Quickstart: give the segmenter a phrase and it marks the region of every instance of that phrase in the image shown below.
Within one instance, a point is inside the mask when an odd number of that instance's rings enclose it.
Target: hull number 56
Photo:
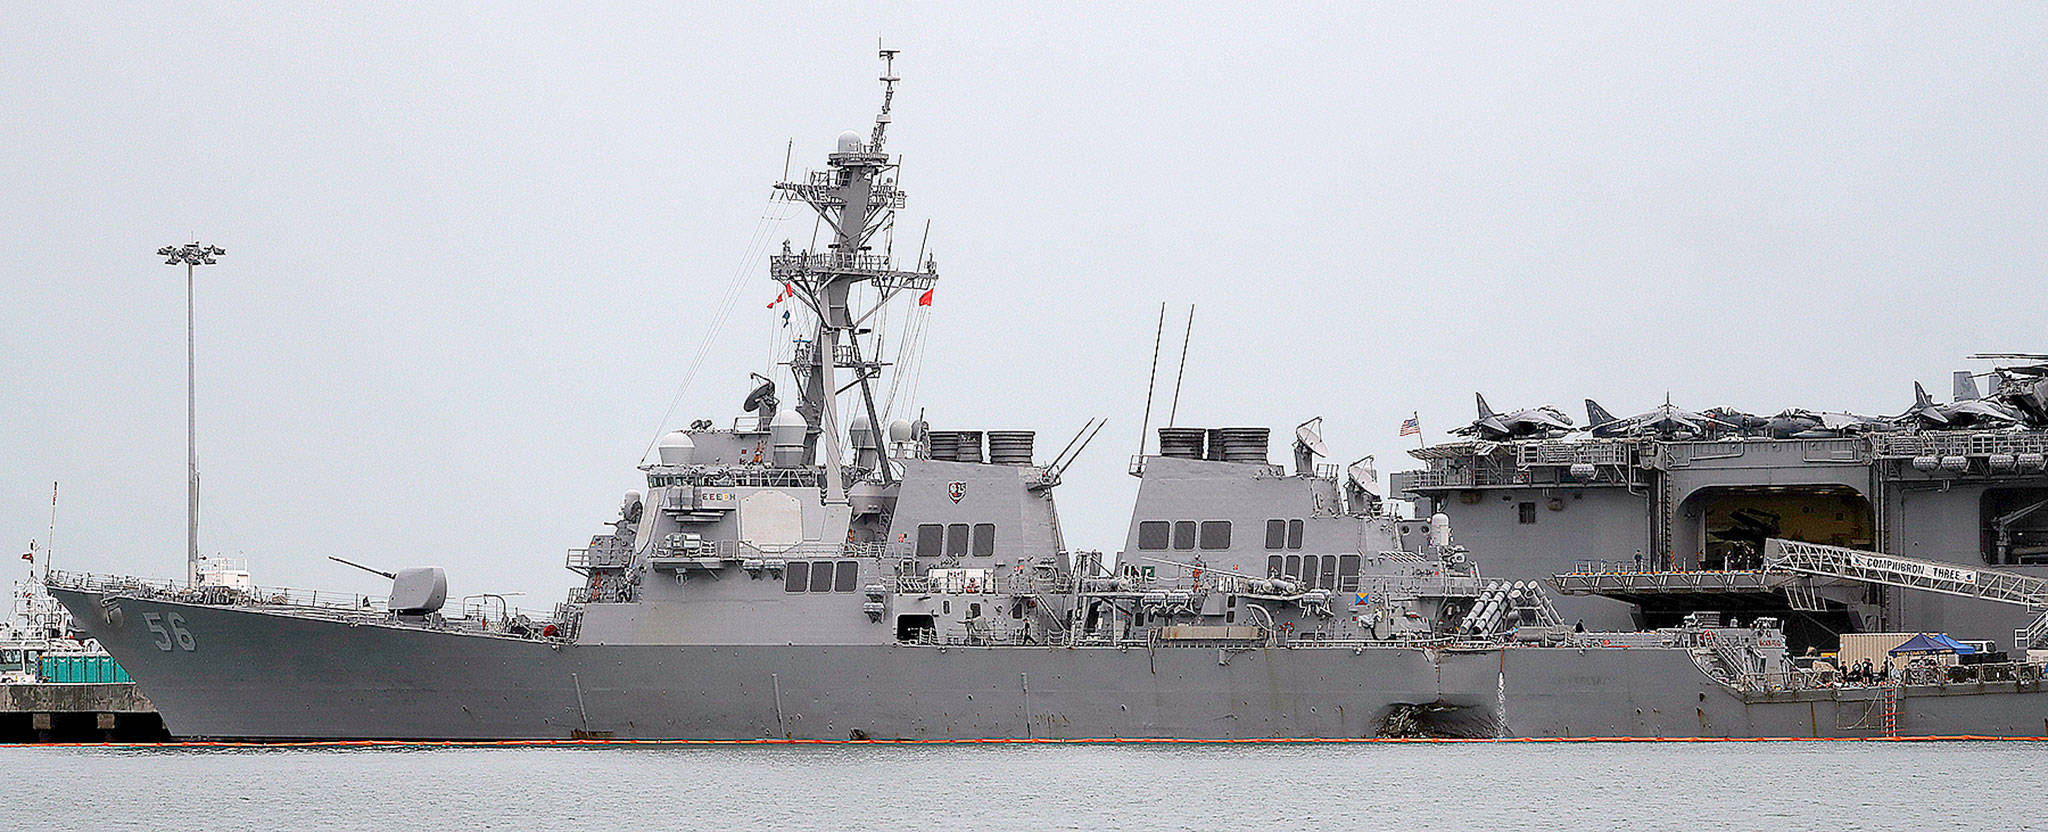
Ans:
[[[172,651],[174,643],[177,648],[190,652],[196,649],[195,639],[188,629],[182,616],[175,612],[164,614],[149,612],[143,615],[147,627],[153,635],[155,645],[161,650],[167,652]]]

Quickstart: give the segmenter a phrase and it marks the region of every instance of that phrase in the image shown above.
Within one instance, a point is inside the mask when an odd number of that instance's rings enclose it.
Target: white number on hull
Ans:
[[[183,617],[177,613],[169,613],[165,615],[152,612],[144,614],[145,624],[152,634],[155,645],[162,651],[171,652],[174,644],[179,648],[189,652],[196,650],[196,641],[185,625]]]

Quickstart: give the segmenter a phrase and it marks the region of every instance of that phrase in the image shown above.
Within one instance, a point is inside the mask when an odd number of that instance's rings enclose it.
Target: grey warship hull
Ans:
[[[2048,695],[2038,682],[1902,688],[1890,731],[1882,688],[1846,688],[1748,697],[1706,676],[1683,649],[1324,647],[1089,647],[853,645],[633,645],[565,644],[324,620],[226,607],[118,597],[109,608],[98,593],[58,589],[56,595],[124,665],[146,680],[172,734],[184,738],[254,739],[619,739],[1353,738],[1383,735],[1397,715],[1421,713],[1431,735],[1471,737],[1731,737],[2040,736],[2048,732]],[[177,613],[194,647],[162,650],[141,621]]]

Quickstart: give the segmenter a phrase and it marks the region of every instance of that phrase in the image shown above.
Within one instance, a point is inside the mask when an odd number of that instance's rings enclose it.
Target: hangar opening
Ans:
[[[2048,488],[1988,488],[1983,493],[1980,503],[1982,553],[1985,563],[1995,565],[2048,565]]]
[[[1812,486],[1729,487],[1704,489],[1688,498],[1688,516],[1698,518],[1698,544],[1695,551],[1700,569],[1716,570],[1760,569],[1764,539],[1773,537],[1861,549],[1874,549],[1874,514],[1869,500],[1851,487],[1833,485]]]

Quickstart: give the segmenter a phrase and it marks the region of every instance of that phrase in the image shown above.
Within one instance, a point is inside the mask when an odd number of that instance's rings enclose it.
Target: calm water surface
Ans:
[[[0,829],[784,829],[1159,830],[1330,829],[1774,830],[2048,829],[2048,744],[2034,743],[1673,744],[1142,746],[945,746],[238,749],[0,748],[10,794],[0,805]]]

